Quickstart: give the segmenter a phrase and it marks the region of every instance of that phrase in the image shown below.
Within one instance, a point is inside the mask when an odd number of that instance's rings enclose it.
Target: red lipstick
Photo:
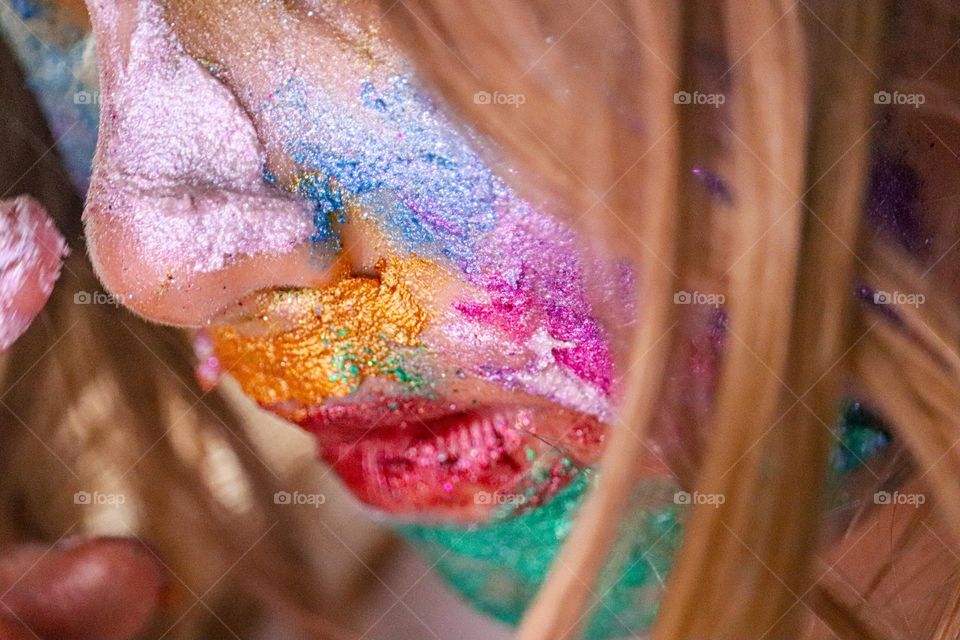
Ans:
[[[299,425],[316,436],[320,457],[330,464],[357,497],[370,506],[394,516],[467,522],[483,522],[500,512],[514,512],[544,503],[584,467],[594,462],[602,447],[604,427],[595,418],[569,410],[544,406],[457,404],[425,399],[386,399],[370,403],[333,405],[312,411]]]

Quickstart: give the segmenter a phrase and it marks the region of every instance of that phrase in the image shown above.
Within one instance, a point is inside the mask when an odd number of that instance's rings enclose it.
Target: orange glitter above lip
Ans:
[[[431,262],[416,257],[407,259],[383,259],[376,265],[377,277],[356,277],[344,279],[324,289],[282,289],[262,292],[255,297],[256,315],[265,332],[256,336],[231,324],[213,326],[210,331],[214,349],[224,370],[235,378],[246,393],[262,405],[284,409],[285,418],[296,419],[309,407],[318,405],[327,398],[344,396],[356,390],[362,381],[369,376],[387,377],[415,387],[425,384],[422,378],[410,372],[406,365],[413,350],[421,346],[420,335],[430,319],[416,293],[424,282],[435,278],[439,268]]]

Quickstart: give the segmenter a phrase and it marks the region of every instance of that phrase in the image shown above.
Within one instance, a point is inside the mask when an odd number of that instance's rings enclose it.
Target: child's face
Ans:
[[[443,114],[416,84],[403,59],[369,26],[337,12],[240,2],[213,15],[198,3],[182,3],[168,14],[156,1],[132,4],[91,3],[99,56],[101,129],[85,219],[90,251],[104,284],[129,307],[155,321],[196,328],[206,380],[229,372],[259,404],[315,434],[320,453],[361,501],[393,515],[421,520],[485,521],[493,513],[527,509],[546,500],[598,459],[611,420],[621,367],[616,346],[624,342],[635,310],[630,263],[584,249],[576,230],[515,193],[481,157],[481,142]]]

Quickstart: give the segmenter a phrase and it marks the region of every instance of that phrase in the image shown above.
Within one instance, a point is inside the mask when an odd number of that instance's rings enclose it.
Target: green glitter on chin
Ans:
[[[443,526],[403,525],[397,531],[424,553],[453,588],[478,609],[505,623],[516,625],[544,579],[552,562],[570,531],[580,502],[593,474],[587,471],[578,476],[548,503],[511,519],[469,529]],[[603,599],[593,607],[586,637],[591,640],[628,636],[650,625],[656,612],[661,586],[680,541],[679,508],[671,504],[650,510],[638,505],[624,524],[611,560],[594,591]],[[656,491],[661,495],[674,489],[665,484]]]

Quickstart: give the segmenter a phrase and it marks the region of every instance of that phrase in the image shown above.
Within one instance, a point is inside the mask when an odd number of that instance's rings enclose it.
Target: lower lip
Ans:
[[[579,471],[596,460],[602,447],[604,427],[594,418],[563,409],[514,406],[460,408],[423,402],[399,401],[373,405],[339,405],[314,411],[299,424],[317,437],[320,457],[329,463],[358,499],[381,511],[400,517],[482,523],[496,514],[515,513],[543,503],[565,486]]]

